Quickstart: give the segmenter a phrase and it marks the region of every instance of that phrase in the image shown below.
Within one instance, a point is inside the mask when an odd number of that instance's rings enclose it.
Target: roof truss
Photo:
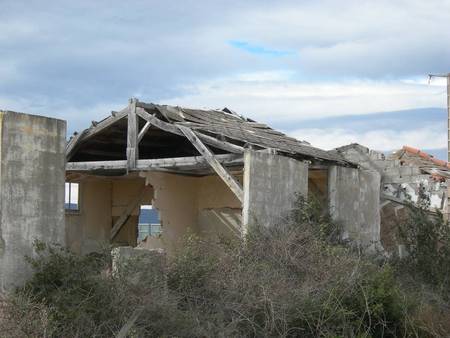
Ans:
[[[351,165],[337,154],[325,151],[312,147],[304,142],[298,141],[270,128],[264,124],[254,122],[228,110],[221,111],[215,110],[210,111],[189,109],[144,103],[132,98],[127,107],[118,112],[113,112],[111,116],[99,122],[93,122],[92,126],[71,138],[67,146],[67,171],[73,171],[124,170],[129,172],[139,170],[188,170],[198,167],[204,169],[209,166],[222,177],[239,199],[241,194],[239,184],[217,165],[229,165],[228,160],[237,163],[235,158],[215,154],[210,148],[229,154],[239,154],[241,159],[245,148],[249,147],[255,149],[272,149],[279,153],[301,159],[311,159],[315,165],[329,161],[343,165]],[[196,155],[195,148],[202,157],[187,155],[184,166],[180,157],[175,156],[168,159],[141,159],[139,155],[139,148],[158,153],[159,145],[165,145],[168,150],[166,143],[150,143],[145,137],[150,131],[160,130],[168,135],[182,136],[185,141],[183,146],[178,147],[177,138],[170,141],[175,148],[181,150],[177,156],[191,152],[182,148],[192,144],[192,155]],[[70,161],[80,147],[100,133],[101,137],[96,137],[95,146],[91,149],[83,148],[81,157],[76,162]],[[91,159],[97,154],[105,154],[104,158],[109,152],[111,160],[105,161],[77,162],[84,158]],[[118,142],[112,135],[121,135],[126,136],[126,140]],[[120,127],[115,126],[126,118],[126,130],[121,122]],[[160,156],[167,157],[167,149],[165,155],[163,150]],[[109,132],[111,140],[103,132]],[[122,151],[127,154],[119,157]],[[126,157],[126,160],[113,160]]]

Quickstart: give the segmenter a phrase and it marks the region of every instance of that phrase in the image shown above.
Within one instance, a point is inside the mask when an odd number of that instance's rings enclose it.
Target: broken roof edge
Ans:
[[[425,160],[427,160],[438,166],[443,168],[450,169],[450,163],[444,160],[438,159],[434,157],[434,155],[428,153],[421,150],[417,148],[406,145],[404,145],[401,150],[402,151],[419,156]]]
[[[160,129],[179,135],[178,125],[184,125],[189,127],[208,145],[233,153],[242,153],[246,147],[251,146],[262,149],[273,149],[282,155],[296,159],[317,161],[323,163],[332,163],[344,166],[357,167],[354,163],[348,161],[342,155],[314,147],[307,143],[288,136],[281,132],[277,131],[266,125],[244,117],[227,108],[220,110],[211,110],[183,108],[177,106],[161,105],[136,101],[136,107],[142,110],[140,114],[136,111],[138,115]],[[119,112],[114,112],[108,117],[99,122],[93,121],[91,126],[79,133],[75,132],[68,142],[66,149],[66,156],[69,161],[78,145],[82,144],[98,132],[107,128],[128,115],[130,105]],[[149,120],[150,115],[154,121]],[[163,123],[166,128],[162,128]]]

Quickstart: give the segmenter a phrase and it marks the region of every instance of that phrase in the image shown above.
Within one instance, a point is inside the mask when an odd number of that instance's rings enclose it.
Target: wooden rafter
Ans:
[[[150,114],[143,108],[137,107],[136,110],[136,114],[156,127],[162,130],[178,135],[183,136],[183,134],[177,126],[163,121],[154,116]],[[244,153],[244,148],[225,141],[218,140],[210,136],[198,133],[197,136],[209,145],[214,147],[228,151],[232,153]]]
[[[142,139],[145,135],[148,130],[151,126],[151,123],[147,121],[146,123],[141,130],[138,135],[138,141],[137,139],[138,144],[140,143]]]
[[[181,131],[191,142],[194,146],[204,157],[209,164],[216,172],[222,179],[225,183],[243,204],[243,189],[241,185],[221,164],[206,146],[202,142],[193,131],[189,128],[185,126],[177,126]]]
[[[117,235],[125,223],[127,222],[133,211],[141,202],[145,194],[149,191],[150,187],[150,186],[145,185],[143,188],[137,196],[129,203],[124,211],[117,221],[116,221],[111,230],[110,239],[113,240]]]

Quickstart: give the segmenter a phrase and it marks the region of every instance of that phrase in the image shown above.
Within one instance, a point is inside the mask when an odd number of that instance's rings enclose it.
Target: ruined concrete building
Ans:
[[[446,169],[435,164],[433,168],[410,160],[413,156],[407,149],[391,158],[358,145],[351,145],[327,152],[287,136],[265,125],[243,117],[230,110],[202,110],[144,103],[133,99],[125,108],[77,133],[65,144],[65,121],[10,112],[0,113],[0,156],[1,160],[0,185],[1,204],[0,225],[0,274],[2,291],[21,283],[29,273],[23,260],[23,255],[32,253],[32,243],[35,238],[65,245],[79,254],[98,250],[104,243],[152,249],[162,249],[170,254],[179,246],[184,235],[189,231],[205,238],[213,239],[218,235],[243,237],[251,224],[272,225],[281,221],[294,208],[297,196],[314,194],[325,202],[332,217],[343,225],[346,236],[369,250],[382,249],[396,251],[391,215],[396,215],[403,206],[406,195],[413,196],[420,182],[428,182],[431,191],[446,184]],[[155,220],[143,225],[139,220],[147,209],[156,212]],[[445,207],[447,198],[438,194],[441,209]],[[439,202],[433,195],[433,204]]]
[[[357,164],[362,169],[369,170],[380,174],[380,245],[388,253],[397,252],[396,226],[407,217],[407,210],[406,205],[410,202],[418,202],[421,191],[429,197],[431,213],[438,211],[448,218],[448,188],[447,181],[450,177],[450,164],[445,161],[439,160],[428,154],[412,147],[406,146],[388,156],[357,144],[352,144],[335,149],[334,152],[341,155],[350,162]]]
[[[137,246],[139,205],[151,205],[159,211],[162,227],[161,236],[149,236],[139,245],[149,248],[162,248],[170,252],[175,249],[188,229],[201,236],[232,235],[240,236],[246,233],[249,224],[256,223],[266,225],[276,222],[294,207],[296,196],[313,192],[329,200],[335,217],[353,224],[359,231],[353,235],[366,246],[377,240],[379,218],[375,211],[362,212],[362,210],[377,210],[379,198],[377,181],[378,174],[361,170],[338,154],[315,148],[308,144],[289,137],[265,125],[243,117],[229,110],[196,110],[132,101],[130,105],[73,137],[67,145],[66,181],[79,184],[79,210],[66,213],[67,243],[73,250],[84,253],[94,250],[104,241],[133,246]]]

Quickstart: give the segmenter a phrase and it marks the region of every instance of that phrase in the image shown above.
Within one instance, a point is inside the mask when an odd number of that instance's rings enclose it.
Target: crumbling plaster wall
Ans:
[[[79,211],[66,211],[67,244],[74,252],[83,253],[87,253],[97,251],[104,245],[110,243],[110,234],[112,226],[115,222],[125,210],[130,201],[134,200],[144,186],[145,180],[139,177],[117,178],[110,178],[91,176],[86,176],[74,181],[80,184],[79,197],[80,204]],[[136,246],[137,226],[139,211],[139,205],[132,212],[130,217],[116,236],[114,242],[123,245]],[[144,197],[141,204],[150,204],[154,193],[150,190]]]
[[[242,223],[242,205],[235,195],[226,185],[220,177],[215,175],[200,178],[200,184],[198,188],[198,218],[196,228],[197,233],[203,237],[214,239],[217,235],[226,236],[233,234],[239,236],[241,231]],[[234,176],[242,183],[242,174],[238,174]]]
[[[348,238],[354,241],[364,248],[370,250],[377,249],[380,239],[380,177],[379,172],[338,166],[331,166],[329,169],[329,207],[332,218],[342,224],[344,232],[344,238]]]
[[[358,144],[354,144],[340,148],[339,152],[348,160],[358,164],[363,169],[378,171],[381,177],[381,192],[389,196],[403,200],[410,199],[416,203],[419,193],[419,189],[422,185],[430,196],[431,206],[444,212],[447,208],[447,200],[446,183],[435,181],[431,175],[423,174],[418,166],[410,165],[403,165],[399,160],[387,159],[384,154],[367,148]]]
[[[297,196],[302,195],[306,198],[308,191],[308,164],[294,159],[265,152],[247,150],[244,156],[244,192],[243,221],[245,230],[252,225],[258,225],[269,226],[277,223],[282,218],[288,216],[289,212],[295,207]]]
[[[145,179],[140,178],[134,178],[114,180],[112,186],[112,210],[111,214],[112,218],[112,224],[114,224],[125,211],[130,202],[136,199],[144,187],[145,183]],[[140,205],[148,205],[152,203],[153,195],[153,189],[150,188],[143,197],[141,203],[136,207],[135,207],[127,221],[116,236],[113,242],[124,246],[137,246],[138,226],[140,209]]]
[[[190,231],[203,237],[213,238],[219,235],[232,235],[234,225],[232,221],[236,218],[223,216],[230,214],[241,214],[241,204],[228,187],[218,176],[214,175],[202,177],[192,177],[160,172],[147,172],[142,174],[153,187],[154,191],[153,205],[159,210],[162,226],[162,234],[160,238],[149,238],[142,246],[153,249],[160,248],[166,249],[169,254],[181,245],[183,237]],[[238,174],[237,179],[243,180]]]
[[[357,144],[353,144],[337,149],[348,160],[358,164],[363,170],[376,171],[381,177],[379,186],[380,194],[380,205],[379,209],[380,217],[380,237],[382,246],[388,253],[397,251],[396,226],[406,218],[406,210],[402,204],[409,200],[417,202],[419,194],[419,190],[422,186],[430,197],[431,208],[440,209],[443,213],[447,208],[447,203],[446,182],[439,182],[434,180],[431,175],[423,174],[418,166],[403,164],[398,160],[392,159],[387,159],[384,154],[378,152]]]
[[[67,246],[74,252],[83,254],[98,250],[101,246],[109,242],[109,235],[111,227],[111,182],[93,177],[87,177],[76,183],[79,183],[79,211],[66,211]]]
[[[66,121],[38,116],[9,112],[0,112],[0,156],[1,160],[0,171],[0,194],[1,198],[0,221],[0,285],[1,291],[9,290],[13,287],[22,284],[30,274],[30,268],[24,259],[24,255],[33,255],[33,241],[36,239],[51,243],[65,244],[64,208],[64,187],[66,132]]]

